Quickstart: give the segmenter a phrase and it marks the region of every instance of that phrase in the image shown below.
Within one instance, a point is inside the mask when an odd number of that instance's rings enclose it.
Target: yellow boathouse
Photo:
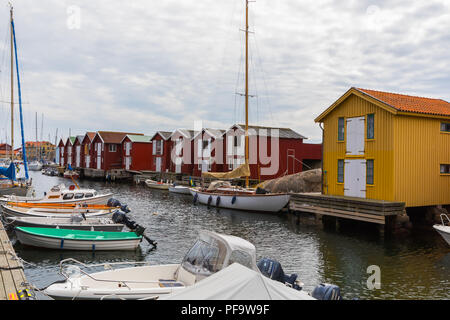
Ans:
[[[352,87],[334,103],[314,120],[323,125],[323,194],[347,196],[401,202],[405,202],[406,207],[445,205],[450,204],[450,103],[443,100],[411,96]]]

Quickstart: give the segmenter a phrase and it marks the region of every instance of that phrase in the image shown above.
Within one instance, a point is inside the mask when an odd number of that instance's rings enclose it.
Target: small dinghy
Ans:
[[[169,188],[169,192],[181,194],[185,194],[189,195],[191,194],[190,189],[189,187],[185,186],[175,185],[177,186],[170,186]]]
[[[137,248],[142,240],[142,236],[138,236],[135,232],[113,232],[91,231],[66,229],[46,228],[20,227],[16,227],[15,231],[18,241],[24,245],[50,249],[71,250],[97,251],[102,250],[133,250]]]
[[[168,190],[171,185],[172,187],[172,184],[168,183],[160,182],[149,179],[145,180],[145,183],[148,187],[153,189]]]
[[[449,217],[445,214],[441,214],[441,224],[434,225],[433,228],[443,237],[446,242],[450,245],[450,225],[445,225],[444,221],[444,217],[446,218],[449,223],[450,223],[450,221]]]
[[[6,222],[11,225],[17,227],[25,227],[48,228],[70,229],[75,230],[81,230],[119,232],[123,229],[124,225],[120,223],[115,223],[109,218],[85,218],[81,215],[73,215],[70,217],[55,217],[51,216],[43,217],[10,217],[6,218]]]

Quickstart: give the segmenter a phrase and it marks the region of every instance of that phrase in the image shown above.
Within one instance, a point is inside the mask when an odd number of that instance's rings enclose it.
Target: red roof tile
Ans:
[[[355,88],[355,89],[376,99],[400,111],[419,113],[428,114],[450,116],[450,103],[445,101],[441,99],[437,99],[413,96],[405,95],[401,94],[384,92],[366,89],[359,88]]]

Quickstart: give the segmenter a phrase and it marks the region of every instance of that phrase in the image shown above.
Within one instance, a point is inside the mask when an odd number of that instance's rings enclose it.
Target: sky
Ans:
[[[244,57],[245,0],[208,0],[112,1],[101,0],[81,1],[22,0],[13,2],[23,106],[25,140],[36,140],[36,127],[39,139],[54,141],[72,135],[101,130],[135,132],[153,135],[157,130],[170,131],[180,128],[192,129],[201,120],[203,127],[226,129],[235,123],[244,123]],[[249,44],[250,124],[290,128],[309,138],[306,142],[320,143],[322,132],[314,119],[350,88],[356,87],[450,100],[450,1],[442,0],[337,1],[325,0],[258,0],[249,4]],[[9,10],[8,1],[0,1],[0,141],[10,140],[10,73]],[[17,106],[15,110],[15,147],[21,145]],[[15,83],[15,102],[17,102],[17,83]]]

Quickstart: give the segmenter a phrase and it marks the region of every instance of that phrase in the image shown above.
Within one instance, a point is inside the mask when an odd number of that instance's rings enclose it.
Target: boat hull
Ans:
[[[121,240],[82,240],[54,237],[50,237],[42,235],[38,235],[23,231],[19,228],[16,228],[15,231],[18,241],[24,245],[42,248],[64,250],[97,251],[110,251],[135,250],[141,241],[141,238]]]
[[[17,227],[17,226],[22,227],[51,228],[69,229],[76,230],[100,231],[115,232],[121,232],[124,226],[125,225],[121,224],[112,223],[112,220],[105,218],[88,218],[85,220],[78,222],[73,222],[71,218],[47,217],[10,217],[6,219],[7,223]]]
[[[186,194],[191,195],[190,188],[188,187],[181,186],[177,186],[175,187],[171,186],[170,188],[169,186],[169,191],[173,193],[184,194]]]
[[[288,204],[290,197],[288,194],[228,194],[213,193],[200,191],[194,189],[190,189],[190,192],[199,203],[203,204],[212,206],[222,208],[234,209],[244,211],[267,212],[278,212]],[[219,201],[216,199],[220,197]],[[209,203],[210,196],[211,198]]]
[[[87,217],[97,217],[111,215],[115,213],[119,209],[113,208],[110,210],[94,210],[72,209],[60,209],[38,208],[16,208],[5,205],[1,205],[3,216],[8,217],[61,217],[68,216],[74,214],[79,214],[83,213]]]
[[[447,243],[448,244],[450,245],[450,226],[438,225],[434,225],[433,227],[444,239]]]
[[[169,184],[161,183],[161,184],[149,182],[146,181],[145,183],[149,188],[163,190],[168,190],[171,185]]]
[[[66,200],[56,199],[39,198],[25,197],[18,197],[6,198],[0,199],[0,202],[6,202],[10,201],[12,202],[35,203],[41,203],[64,204],[93,204],[106,205],[108,201],[112,196],[112,192],[107,194],[94,196],[89,198],[83,198],[79,200],[73,199]]]

